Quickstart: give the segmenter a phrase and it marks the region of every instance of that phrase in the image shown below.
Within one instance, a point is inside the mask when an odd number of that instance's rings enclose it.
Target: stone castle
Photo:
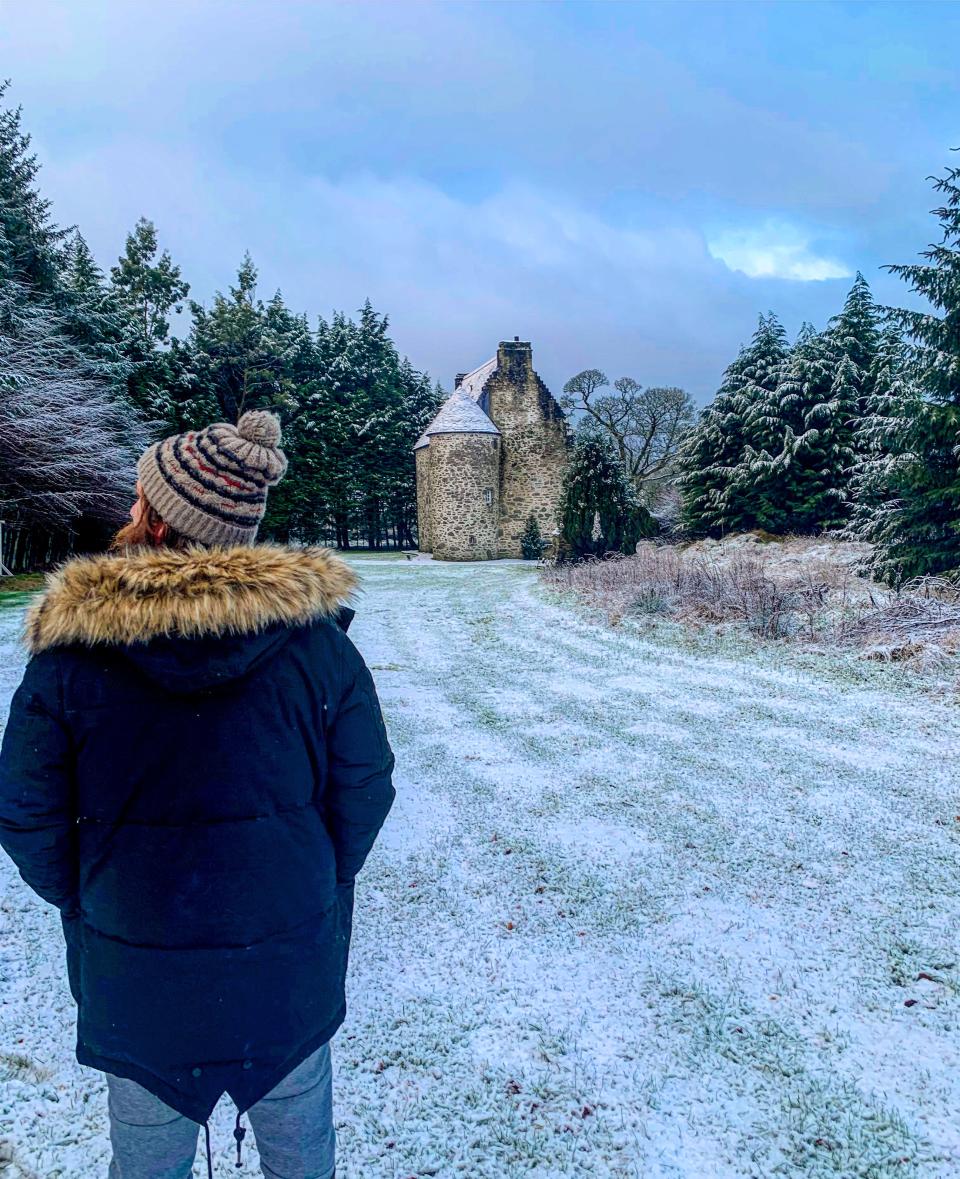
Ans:
[[[536,517],[544,540],[553,543],[562,482],[569,458],[570,434],[562,408],[533,369],[531,344],[517,340],[500,343],[495,357],[469,374],[458,374],[452,394],[415,446],[419,539],[420,550],[443,560],[481,560],[522,556],[520,540],[530,514]]]

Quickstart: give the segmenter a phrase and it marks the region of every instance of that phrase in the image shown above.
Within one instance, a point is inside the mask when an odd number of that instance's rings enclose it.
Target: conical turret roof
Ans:
[[[431,436],[435,434],[452,433],[478,433],[499,435],[499,430],[468,393],[458,388],[443,405],[435,418],[418,441],[414,449],[418,449],[428,444]]]

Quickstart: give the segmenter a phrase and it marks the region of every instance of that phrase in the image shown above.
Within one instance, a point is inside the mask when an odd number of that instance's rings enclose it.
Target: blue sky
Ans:
[[[60,223],[78,223],[103,265],[112,263],[137,216],[150,216],[202,302],[229,283],[246,248],[258,264],[265,298],[279,287],[292,307],[315,313],[356,309],[366,297],[389,315],[400,350],[443,382],[488,358],[500,338],[530,338],[538,369],[556,391],[573,372],[593,366],[646,383],[679,383],[706,400],[763,309],[776,309],[792,333],[805,318],[820,326],[839,307],[856,269],[863,270],[880,301],[905,302],[904,284],[880,271],[883,262],[908,261],[936,235],[928,176],[957,160],[948,149],[960,145],[960,3],[405,3],[187,2],[0,0],[0,74],[10,77],[43,166],[42,183]]]

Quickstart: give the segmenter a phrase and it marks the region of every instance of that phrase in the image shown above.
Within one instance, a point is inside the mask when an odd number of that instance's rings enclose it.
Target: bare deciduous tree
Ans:
[[[682,437],[694,420],[695,406],[689,394],[677,387],[642,386],[630,377],[621,377],[612,384],[613,392],[600,395],[599,390],[610,387],[606,375],[598,369],[588,369],[571,378],[564,387],[561,403],[566,410],[583,412],[612,439],[629,477],[638,492],[648,493],[669,475]]]

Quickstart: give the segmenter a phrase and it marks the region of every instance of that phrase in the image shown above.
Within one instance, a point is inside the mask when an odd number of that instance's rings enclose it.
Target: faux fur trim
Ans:
[[[45,597],[27,613],[26,640],[31,653],[75,643],[87,646],[132,644],[171,635],[192,637],[253,633],[280,622],[294,627],[320,617],[333,617],[356,588],[356,578],[350,567],[328,550],[263,545],[205,549],[145,549],[126,554],[73,559],[48,577]]]

